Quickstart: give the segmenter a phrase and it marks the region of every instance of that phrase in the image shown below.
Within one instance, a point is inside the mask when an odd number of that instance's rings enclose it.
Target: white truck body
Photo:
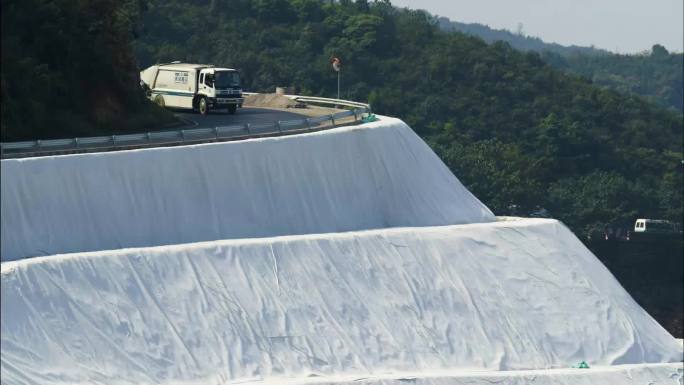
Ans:
[[[679,231],[679,226],[675,223],[667,220],[645,219],[640,218],[635,221],[634,232],[641,233],[675,233]]]
[[[242,105],[243,101],[238,70],[210,65],[173,62],[174,63],[154,65],[140,72],[141,85],[148,89],[148,97],[156,103],[162,106],[172,108],[198,109],[202,114],[207,113],[209,109],[222,108],[227,108],[229,112],[234,113],[237,107]]]

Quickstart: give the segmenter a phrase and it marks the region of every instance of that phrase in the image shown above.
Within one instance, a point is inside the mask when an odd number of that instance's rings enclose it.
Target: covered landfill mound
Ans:
[[[682,379],[682,346],[631,298],[604,266],[558,221],[547,219],[497,218],[470,194],[421,139],[401,121],[383,116],[377,122],[301,135],[201,145],[2,161],[2,224],[1,384],[406,384],[678,384]],[[589,369],[571,368],[584,360]]]

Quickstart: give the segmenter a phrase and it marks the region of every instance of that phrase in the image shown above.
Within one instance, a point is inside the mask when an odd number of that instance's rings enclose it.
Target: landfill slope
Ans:
[[[608,271],[565,226],[554,220],[527,219],[514,221],[437,227],[387,229],[357,232],[224,241],[35,258],[2,264],[2,378],[14,383],[92,382],[153,383],[209,378],[214,383],[260,378],[354,375],[411,372],[431,373],[447,370],[512,370],[566,368],[583,360],[595,365],[680,362],[682,346],[631,298]]]
[[[0,303],[0,384],[151,384],[180,385],[358,383],[474,384],[542,382],[551,385],[664,383],[681,379],[682,346],[636,303],[608,271],[564,225],[554,220],[497,218],[465,188],[428,147],[402,121],[382,116],[378,122],[296,136],[179,147],[2,161],[2,251]],[[569,369],[583,360],[595,369]]]
[[[494,221],[492,213],[467,190],[422,140],[401,120],[383,117],[380,121],[356,127],[340,128],[309,134],[223,143],[48,157],[1,160],[1,257],[4,261],[52,254],[174,244],[214,240],[361,230],[386,227],[444,225]]]

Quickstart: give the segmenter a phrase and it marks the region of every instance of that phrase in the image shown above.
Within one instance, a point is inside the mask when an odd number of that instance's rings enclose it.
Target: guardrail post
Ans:
[[[335,118],[333,113],[332,115],[331,113],[330,118],[332,122],[332,127],[335,127]]]
[[[146,135],[146,139],[148,143],[148,145],[151,141],[150,132],[147,132]]]
[[[74,141],[74,148],[78,148],[79,146],[79,142],[78,138],[74,138],[73,143]]]
[[[214,131],[216,139],[218,140],[219,136],[218,127],[214,127]]]
[[[354,116],[354,120],[356,123],[357,119],[357,112],[355,107],[353,110],[352,108],[352,111]]]
[[[249,123],[245,123],[245,129],[248,135],[251,135],[250,129],[250,125]]]
[[[281,121],[279,120],[277,121],[276,122],[276,126],[279,132],[279,133],[283,134],[282,133]]]
[[[185,130],[183,129],[180,130],[181,136],[181,137],[182,140],[180,141],[184,142],[185,140]]]
[[[36,146],[39,150],[40,149],[42,148],[41,141],[42,140],[36,140]]]

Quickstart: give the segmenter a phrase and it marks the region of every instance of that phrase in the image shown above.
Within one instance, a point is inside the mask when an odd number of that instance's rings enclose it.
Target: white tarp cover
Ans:
[[[467,190],[423,141],[401,120],[384,117],[379,121],[355,127],[334,129],[310,134],[224,143],[64,156],[1,160],[1,260],[63,253],[173,244],[212,240],[345,231],[404,226],[444,225],[493,221],[493,214]]]
[[[2,263],[2,383],[11,384],[82,382],[148,384],[194,381],[213,385],[258,378],[356,375],[360,377],[409,371],[429,374],[446,370],[510,370],[566,368],[583,360],[594,365],[675,362],[682,360],[681,345],[635,302],[608,271],[567,228],[555,220],[529,219],[453,226],[386,229],[356,232],[223,241],[86,253],[28,259]],[[671,365],[648,369],[628,383],[623,369],[596,377],[595,384],[642,383],[676,374]],[[425,384],[462,383],[439,378],[421,381]],[[562,377],[549,383],[567,384],[573,377]]]
[[[271,380],[260,381],[258,385],[408,385],[490,385],[494,384],[507,385],[527,385],[531,384],[548,385],[612,385],[641,384],[654,385],[660,384],[675,385],[681,385],[684,370],[681,363],[671,363],[669,364],[640,364],[593,367],[589,370],[569,368],[563,369],[530,370],[514,371],[469,371],[459,370],[440,372],[393,373],[363,377],[355,376],[311,377],[304,380],[275,378]],[[201,385],[198,383],[180,383],[176,385]]]

